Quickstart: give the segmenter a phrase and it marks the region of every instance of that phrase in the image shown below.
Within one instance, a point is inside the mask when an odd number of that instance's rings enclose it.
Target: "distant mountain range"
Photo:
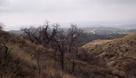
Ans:
[[[134,26],[129,26],[131,27],[126,26],[122,27],[85,27],[81,29],[88,33],[90,33],[102,35],[115,34],[125,34],[129,32],[136,32],[136,27]]]
[[[88,27],[80,27],[80,29],[81,29],[86,33],[95,34],[99,35],[103,35],[116,34],[125,34],[129,32],[136,32],[136,25],[124,25],[120,26],[117,27],[117,26],[112,27],[114,26],[110,27],[106,26],[102,26]],[[19,35],[23,33],[22,31],[18,30],[13,30],[9,31],[9,32]],[[67,28],[64,28],[65,31],[67,31]]]

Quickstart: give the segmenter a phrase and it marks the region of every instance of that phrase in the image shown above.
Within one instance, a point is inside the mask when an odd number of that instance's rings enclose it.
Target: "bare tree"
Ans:
[[[59,53],[60,60],[62,71],[64,68],[64,57],[66,49],[66,45],[65,47],[66,43],[66,37],[63,30],[60,30],[57,35],[55,39],[55,43],[56,45],[55,46],[57,50]]]
[[[79,29],[75,26],[77,25],[71,25],[71,28],[69,28],[67,37],[68,41],[67,40],[68,44],[67,42],[68,46],[68,50],[71,55],[72,61],[72,72],[76,71],[75,70],[75,64],[74,60],[77,58],[78,48],[80,45],[80,41],[79,37],[82,32],[83,31]]]
[[[56,51],[60,52],[59,53],[60,61],[62,70],[63,70],[65,66],[64,65],[65,57],[65,53],[68,52],[70,53],[72,62],[72,70],[74,73],[75,65],[74,59],[76,59],[78,48],[80,44],[80,40],[79,39],[80,33],[82,33],[82,30],[79,29],[75,26],[77,25],[71,25],[71,28],[68,29],[68,31],[64,31],[63,29],[57,29],[57,31],[56,35],[54,39],[56,41],[52,42],[55,44]]]
[[[58,29],[59,25],[57,24],[53,25],[49,25],[48,22],[43,28],[41,32],[40,33],[42,37],[42,42],[45,44],[42,44],[47,46],[45,47],[49,46],[47,47],[52,47],[53,43],[56,39],[55,39],[58,32]],[[53,26],[53,28],[49,28],[52,27]]]
[[[42,67],[40,59],[41,58],[40,55],[41,57],[41,52],[42,52],[41,48],[37,48],[37,52],[36,50],[35,55],[37,63],[38,74],[38,78],[41,78]]]

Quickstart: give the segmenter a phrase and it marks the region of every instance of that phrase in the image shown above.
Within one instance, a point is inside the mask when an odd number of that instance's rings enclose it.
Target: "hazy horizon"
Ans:
[[[100,25],[109,25],[113,26],[115,25],[119,25],[136,24],[136,0],[0,0],[0,23],[2,23],[6,25],[5,29],[11,30],[16,29],[18,29],[24,26],[34,25],[36,25],[34,26],[43,24],[47,21],[51,22],[52,23],[57,23],[64,24],[64,26],[67,26],[67,24],[73,24],[71,23],[82,25],[80,26],[91,25],[95,25],[93,24]]]

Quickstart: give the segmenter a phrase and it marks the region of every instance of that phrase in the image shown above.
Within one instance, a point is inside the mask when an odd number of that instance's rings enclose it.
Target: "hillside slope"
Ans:
[[[38,45],[31,42],[27,40],[21,38],[13,34],[11,34],[7,32],[0,30],[0,78],[61,78],[62,75],[62,70],[57,67],[58,64],[55,64],[54,55],[54,51],[52,49],[46,48],[41,45]],[[66,72],[63,72],[64,73],[63,78],[76,78],[73,75]]]
[[[69,58],[67,54],[65,54],[65,68],[66,69],[62,70],[59,63],[55,58],[55,53],[57,52],[50,48],[47,48],[37,44],[35,44],[27,40],[21,38],[13,34],[9,34],[8,32],[0,31],[0,78],[135,78],[136,76],[136,34],[131,34],[122,38],[120,38],[112,40],[99,40],[88,44],[83,46],[83,48],[79,48],[78,54],[76,59]],[[73,63],[75,65],[74,70],[75,71],[71,71],[72,69]]]
[[[95,55],[95,56],[100,58],[104,60],[102,61],[106,63],[106,67],[107,65],[111,70],[112,68],[112,72],[117,74],[124,78],[135,78],[136,76],[136,34],[134,33],[133,33],[129,34],[129,35],[122,38],[120,38],[112,40],[105,42],[101,42],[101,44],[95,44],[91,45],[93,44],[88,45],[88,44],[84,46],[82,46],[90,51],[88,52]]]
[[[42,66],[43,70],[40,70],[41,77],[40,78],[46,78],[43,76],[49,72],[44,71],[45,67],[43,66],[47,63],[45,62],[50,62],[52,57],[50,53],[52,53],[52,51],[41,46],[42,45],[38,45],[31,43],[31,42],[20,38],[13,34],[9,34],[8,32],[2,31],[0,29],[0,78],[39,78],[38,72],[39,72],[39,67],[41,68]],[[38,56],[39,58],[42,54],[45,55],[46,53],[46,56],[42,58],[39,59],[43,59],[45,60],[45,57],[49,59],[46,59],[48,61],[45,61],[42,63],[42,60],[38,60]],[[38,68],[38,62],[40,62],[39,64],[41,64]],[[47,75],[46,75],[47,77],[49,76]]]

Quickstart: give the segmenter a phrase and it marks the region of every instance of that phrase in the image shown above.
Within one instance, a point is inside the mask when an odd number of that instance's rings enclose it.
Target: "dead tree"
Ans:
[[[76,71],[75,70],[75,64],[74,60],[77,58],[78,48],[80,45],[80,41],[79,37],[82,32],[83,31],[79,29],[75,26],[77,25],[71,25],[71,28],[69,28],[67,37],[68,41],[67,43],[68,45],[68,50],[71,55],[72,61],[72,72]]]
[[[61,30],[57,35],[55,42],[56,44],[56,48],[59,52],[60,60],[61,67],[63,71],[64,69],[64,57],[66,49],[66,45],[65,47],[66,43],[66,37],[63,30]]]
[[[41,78],[42,67],[40,59],[41,52],[42,52],[41,48],[37,48],[37,52],[36,50],[35,55],[37,63],[38,74],[38,78]]]

